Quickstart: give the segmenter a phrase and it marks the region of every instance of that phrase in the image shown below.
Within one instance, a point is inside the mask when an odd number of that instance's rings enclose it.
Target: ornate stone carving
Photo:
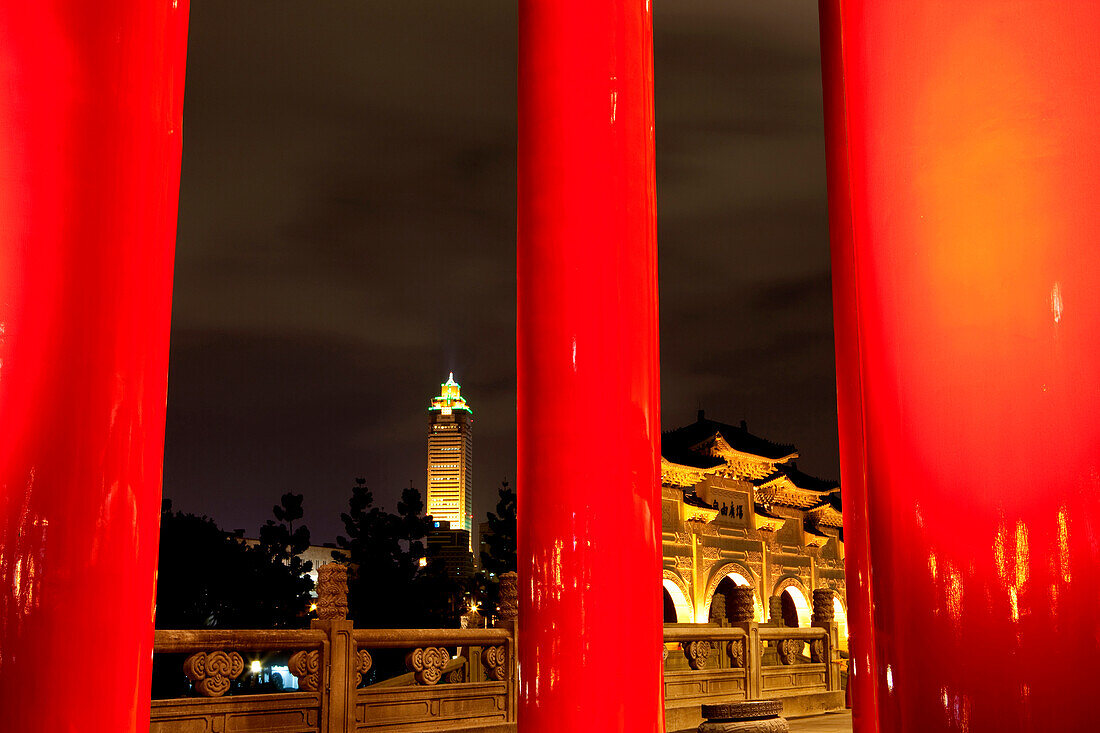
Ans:
[[[366,649],[358,649],[356,655],[357,688],[362,682],[363,676],[371,669],[373,661],[371,656]]]
[[[329,563],[318,567],[317,594],[317,614],[319,619],[346,619],[348,612],[348,588],[347,567],[340,563]]]
[[[834,619],[834,591],[829,588],[817,588],[812,591],[813,619],[816,622],[832,622]]]
[[[824,643],[824,639],[817,639],[810,642],[810,658],[812,662],[817,663],[825,662]]]
[[[720,557],[720,552],[719,548],[715,547],[704,547],[702,552],[704,559],[711,560],[716,560]]]
[[[719,704],[706,704],[701,707],[702,716],[706,719],[698,728],[699,733],[786,733],[790,730],[787,721],[778,715],[782,710],[782,702],[778,700],[763,700],[759,701],[747,701]]]
[[[736,624],[752,621],[754,616],[754,592],[751,586],[735,586],[727,595],[726,600],[727,604],[726,617],[731,623]]]
[[[306,691],[315,691],[319,690],[320,664],[319,651],[313,651],[299,651],[292,655],[288,663],[289,670],[298,680],[299,689]]]
[[[782,598],[778,595],[768,597],[769,613],[769,619],[770,623],[781,626],[784,625],[782,614]]]
[[[506,647],[503,645],[495,646],[483,647],[481,655],[481,661],[486,671],[487,678],[497,681],[506,681],[508,660]]]
[[[791,665],[799,663],[798,657],[805,642],[801,640],[789,639],[783,639],[776,642],[776,650],[780,663],[786,665]]]
[[[450,660],[450,656],[446,649],[441,647],[416,648],[406,656],[406,667],[412,672],[417,683],[424,685],[436,685],[442,678],[444,669]]]
[[[692,558],[689,556],[677,556],[674,558],[675,562],[675,566],[679,569],[684,569],[691,568],[693,564]]]
[[[690,545],[692,542],[692,534],[689,532],[676,532],[675,535],[676,539],[676,543],[682,545]]]
[[[703,526],[702,533],[704,536],[708,536],[717,537],[719,533],[718,528],[712,525],[708,524]]]
[[[460,667],[447,673],[444,681],[448,684],[456,684],[465,682],[465,667]]]
[[[711,651],[711,641],[696,641],[687,642],[682,645],[685,655],[690,666],[693,670],[697,670],[705,668]]]
[[[184,663],[184,672],[194,683],[195,688],[200,695],[207,697],[218,697],[224,695],[229,689],[231,682],[244,672],[244,663],[240,654],[236,652],[215,651],[207,653],[196,653],[189,656]]]
[[[745,668],[745,639],[736,639],[729,642],[727,646],[727,650],[732,667],[737,668]]]
[[[746,554],[746,562],[750,564],[757,565],[761,565],[763,562],[763,555],[761,552],[753,551],[747,551]]]
[[[515,620],[518,616],[519,601],[518,600],[518,575],[514,572],[507,572],[499,576],[500,582],[500,618],[504,621],[508,621]]]

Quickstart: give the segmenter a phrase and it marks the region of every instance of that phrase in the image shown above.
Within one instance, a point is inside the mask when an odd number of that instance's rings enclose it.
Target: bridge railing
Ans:
[[[783,699],[785,714],[796,715],[835,710],[844,707],[844,695],[840,685],[837,624],[822,619],[810,627],[790,628],[747,622],[729,626],[686,624],[666,625],[664,634],[666,663],[664,675],[666,726],[670,731],[699,725],[701,705],[736,700]]]
[[[356,629],[346,617],[346,569],[336,564],[321,567],[317,619],[309,630],[157,631],[154,644],[155,662],[161,682],[152,701],[150,733],[189,733],[193,731],[262,730],[266,733],[423,733],[445,731],[480,733],[514,733],[516,724],[516,622],[513,617],[492,629]],[[751,622],[731,626],[670,624],[664,630],[666,725],[672,731],[698,725],[702,703],[782,697],[788,714],[823,711],[844,706],[836,660],[837,625],[822,619],[809,628],[781,628]],[[504,609],[515,609],[514,599],[503,598]]]

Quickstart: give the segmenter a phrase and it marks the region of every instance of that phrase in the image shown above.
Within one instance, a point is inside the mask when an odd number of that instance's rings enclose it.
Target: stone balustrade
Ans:
[[[492,629],[356,629],[346,615],[346,577],[342,566],[322,565],[318,608],[324,611],[309,630],[157,631],[153,647],[162,673],[174,674],[186,690],[152,702],[150,733],[186,733],[193,731],[263,730],[267,733],[322,733],[466,731],[473,733],[514,733],[516,725],[516,635],[523,632],[515,613]],[[751,620],[751,597],[729,599],[732,627],[692,624],[667,624],[664,632],[666,723],[670,731],[699,725],[701,705],[771,698],[784,699],[788,714],[832,710],[844,707],[836,656],[837,624],[817,617],[812,628],[788,628],[763,625]],[[298,688],[262,693],[253,683],[252,663],[269,664],[274,660],[287,667]],[[508,593],[514,592],[515,578],[511,576]]]

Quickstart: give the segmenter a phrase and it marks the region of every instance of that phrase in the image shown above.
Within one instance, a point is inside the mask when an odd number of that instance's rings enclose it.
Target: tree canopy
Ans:
[[[256,546],[248,546],[243,538],[224,532],[211,518],[172,511],[171,502],[166,500],[162,508],[156,615],[156,628],[282,628],[306,625],[312,581],[305,574],[311,567],[295,555],[309,545],[309,532],[303,525],[293,529],[293,522],[301,518],[302,496],[287,494],[275,513],[278,522],[270,522],[261,529],[261,542]]]

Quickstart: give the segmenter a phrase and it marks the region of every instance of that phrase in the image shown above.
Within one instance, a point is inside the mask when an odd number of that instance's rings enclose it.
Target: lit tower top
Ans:
[[[472,411],[461,394],[461,389],[451,372],[447,381],[441,384],[440,395],[432,398],[429,413],[427,480],[427,512],[437,521],[447,521],[451,531],[466,531],[465,544],[472,547],[471,537],[473,513],[472,478]]]
[[[432,399],[430,410],[439,411],[444,415],[450,415],[453,410],[464,410],[472,415],[472,410],[461,395],[460,385],[454,379],[453,371],[446,382],[441,384],[441,394]]]

